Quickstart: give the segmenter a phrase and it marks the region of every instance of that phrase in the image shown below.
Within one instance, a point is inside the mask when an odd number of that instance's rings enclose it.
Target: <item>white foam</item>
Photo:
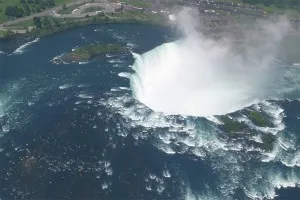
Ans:
[[[146,185],[146,189],[147,191],[151,191],[152,190],[151,185]]]
[[[171,176],[170,171],[169,173],[169,169],[168,171],[167,169],[163,171],[163,176],[166,178],[170,178]]]
[[[216,186],[219,193],[215,194],[215,188],[211,189],[209,184],[205,185],[204,191],[199,195],[188,195],[192,199],[230,199],[234,193],[238,188],[243,188],[248,197],[254,199],[262,199],[265,197],[273,197],[275,194],[275,189],[279,187],[294,186],[299,180],[294,177],[300,177],[299,175],[292,176],[293,168],[299,166],[299,154],[292,143],[287,142],[292,138],[286,138],[282,137],[285,126],[283,121],[284,113],[281,107],[272,102],[262,100],[266,98],[248,98],[234,109],[243,109],[244,106],[263,101],[262,103],[254,106],[254,109],[265,113],[269,119],[275,124],[275,128],[262,128],[252,125],[247,116],[243,116],[243,111],[235,113],[229,116],[230,119],[247,122],[250,127],[262,132],[254,136],[250,133],[245,133],[245,138],[234,139],[221,132],[220,127],[222,124],[217,117],[213,117],[209,114],[207,118],[210,122],[202,118],[194,117],[190,117],[189,114],[177,116],[163,114],[162,112],[155,112],[144,104],[134,100],[129,91],[113,88],[99,103],[107,108],[113,113],[118,113],[123,117],[126,128],[137,128],[143,131],[132,131],[132,135],[135,140],[143,140],[155,137],[153,145],[170,156],[177,154],[193,155],[192,159],[209,160],[209,164],[218,178]],[[165,44],[150,52],[151,56],[133,54],[136,60],[132,67],[138,74],[137,70],[142,70],[142,75],[134,78],[162,77],[158,80],[171,76],[170,71],[174,70],[174,68],[163,69],[162,71],[157,70],[157,73],[151,74],[151,67],[156,67],[155,57],[167,58],[171,50],[172,45],[178,45],[176,43]],[[161,178],[154,174],[150,174],[145,180],[146,184],[146,189],[156,191],[159,193],[164,191],[164,183],[171,175],[167,169],[163,170]],[[252,144],[246,145],[247,140],[252,140],[259,143],[262,143],[261,135],[266,133],[276,135],[275,148],[270,152],[266,152]],[[273,167],[273,161],[280,165],[279,161],[286,166],[287,176],[279,176],[275,178],[275,183],[273,183],[272,177],[281,171],[269,172]],[[147,87],[152,84],[158,84],[152,90],[164,86],[161,82],[156,83],[154,78],[154,81],[147,85],[139,85],[142,87],[134,87],[137,85],[131,85],[134,93],[140,92],[142,96],[145,91],[143,86]],[[202,71],[208,79],[217,80],[219,76],[210,76],[210,69],[206,69]],[[123,134],[122,124],[115,125],[119,131],[116,135],[123,137],[129,133]],[[177,56],[172,56],[166,63],[162,60],[162,64],[168,64],[173,61],[177,63]],[[170,89],[181,87],[180,83],[171,84]],[[184,79],[188,82],[190,81],[198,83],[197,76],[194,80]],[[189,64],[188,56],[183,64]],[[173,48],[174,51],[183,52],[177,48]],[[145,64],[150,68],[141,69]],[[99,116],[103,117],[105,115],[99,112]],[[222,62],[222,60],[215,59],[216,62]],[[156,68],[165,68],[161,65]],[[234,89],[239,86],[232,85]],[[242,76],[240,81],[245,81]],[[270,56],[270,62],[274,61]],[[240,80],[233,84],[239,84]],[[192,97],[187,94],[188,99]],[[201,101],[196,103],[201,105]],[[244,92],[247,96],[248,91]],[[248,164],[253,161],[254,164]],[[233,63],[225,63],[229,65]],[[198,112],[194,115],[198,116]]]
[[[157,191],[159,194],[163,192],[165,189],[166,188],[162,185],[158,185],[157,190]]]
[[[67,89],[73,86],[70,84],[65,84],[58,87],[60,88],[58,89],[62,90]]]
[[[90,63],[90,61],[85,61],[77,63],[80,65],[84,65]]]
[[[272,197],[275,193],[275,188],[290,185],[294,185],[297,180],[293,179],[288,181],[284,181],[281,185],[271,184],[272,173],[266,177],[271,181],[261,184],[259,188],[249,187],[244,182],[242,177],[246,173],[253,173],[248,171],[244,171],[242,163],[248,160],[243,160],[243,156],[240,156],[234,152],[240,153],[254,151],[262,155],[262,162],[269,162],[278,161],[289,167],[297,167],[299,164],[300,154],[295,152],[287,156],[286,151],[294,150],[294,146],[288,142],[289,140],[282,138],[280,140],[285,149],[276,142],[273,151],[269,152],[265,152],[253,146],[248,147],[236,141],[228,141],[220,139],[217,133],[218,131],[217,126],[211,126],[209,130],[197,123],[204,120],[198,120],[194,121],[192,117],[176,116],[166,116],[161,113],[154,112],[138,102],[129,107],[123,105],[129,102],[134,102],[131,96],[118,91],[117,95],[101,102],[108,108],[114,109],[111,112],[117,112],[121,114],[132,127],[142,126],[145,130],[159,128],[164,128],[163,133],[157,132],[154,137],[157,139],[153,145],[167,154],[172,155],[176,153],[183,154],[192,154],[203,159],[208,156],[215,159],[213,166],[215,170],[221,170],[221,172],[227,174],[225,178],[221,178],[218,187],[223,197],[230,196],[234,190],[240,186],[246,188],[244,191],[249,198],[258,199],[265,197]],[[254,107],[264,112],[272,120],[276,126],[282,124],[284,114],[283,110],[276,103],[264,102]],[[147,189],[155,190],[159,193],[164,191],[163,180],[154,174],[149,174],[146,185]],[[136,140],[147,138],[147,131],[144,132],[132,135]],[[259,182],[253,180],[267,172],[258,172],[248,181]],[[198,196],[202,198],[217,197],[213,194],[209,193]],[[262,143],[260,135],[256,135],[250,139]],[[281,136],[281,129],[273,130],[272,132],[279,137]],[[166,178],[170,176],[165,169],[161,175]],[[147,182],[156,181],[158,185],[153,187]],[[180,149],[176,148],[176,152],[173,148],[173,144],[180,144]],[[184,121],[184,123],[177,123],[175,119]],[[247,116],[243,116],[240,120],[246,120]],[[255,166],[250,170],[260,170]],[[230,118],[236,120],[233,114]]]
[[[261,174],[264,172],[258,172],[262,177],[260,177],[254,176],[252,180],[249,180],[249,184],[244,188],[244,190],[248,197],[252,199],[273,199],[277,196],[276,193],[276,189],[291,187],[296,187],[300,182],[299,178],[299,174],[295,171],[283,172],[279,169],[280,170],[274,170],[270,169],[269,171],[265,172],[265,174]],[[262,183],[258,185],[256,181],[262,181]],[[263,176],[265,178],[262,180],[257,180],[262,178]]]
[[[79,47],[77,46],[73,48],[72,47],[72,52],[73,52]]]
[[[78,97],[84,99],[93,99],[94,97],[94,96],[82,93],[83,94],[79,94]]]
[[[34,105],[36,103],[29,101],[28,101],[27,105],[30,106]]]
[[[77,87],[79,88],[88,87],[88,85],[84,84],[79,84]]]
[[[102,189],[104,190],[108,189],[109,185],[108,183],[104,182],[102,185]]]
[[[123,63],[123,61],[119,59],[112,59],[107,61],[110,63],[113,64],[118,64]]]
[[[106,56],[108,58],[110,58],[114,56],[115,55],[111,54],[107,53]]]
[[[120,91],[120,89],[118,88],[111,88],[110,92],[111,91],[113,92]]]
[[[12,54],[15,55],[16,54],[20,54],[24,53],[27,47],[34,43],[38,42],[39,40],[39,38],[36,38],[35,40],[28,42],[25,44],[16,49]]]
[[[220,125],[225,124],[217,118],[218,117],[212,116],[207,116],[206,119],[208,119],[208,120]]]
[[[154,174],[150,173],[149,176],[150,179],[154,180],[158,177]]]
[[[106,174],[109,176],[111,176],[113,173],[113,169],[111,167],[107,167],[105,170]]]
[[[119,89],[124,90],[128,90],[129,92],[130,88],[126,87],[119,87]]]
[[[2,126],[2,129],[3,133],[6,133],[10,131],[10,126],[9,125],[6,125]]]
[[[127,43],[127,46],[132,49],[136,47],[136,44],[131,43]]]
[[[63,61],[62,57],[66,54],[64,52],[63,54],[56,56],[52,59],[50,61],[55,64],[57,65],[60,64],[70,64],[68,63],[64,61]]]
[[[129,79],[131,75],[130,73],[122,72],[117,75],[121,77],[128,78]]]

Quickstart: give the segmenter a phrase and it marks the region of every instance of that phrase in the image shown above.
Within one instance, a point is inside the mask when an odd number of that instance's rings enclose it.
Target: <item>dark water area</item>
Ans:
[[[278,196],[274,199],[279,200],[295,200],[299,199],[300,195],[300,189],[298,188],[284,188],[286,189],[281,189],[277,191]]]
[[[288,160],[288,164],[284,165],[279,161],[286,161],[286,155],[277,154],[278,160],[262,162],[261,152],[242,149],[235,150],[242,144],[232,140],[227,141],[215,123],[203,118],[186,118],[179,116],[163,117],[141,106],[131,97],[130,82],[127,77],[134,59],[130,52],[120,55],[107,55],[103,58],[92,60],[88,63],[54,64],[52,59],[77,47],[95,43],[118,43],[130,48],[132,52],[142,54],[163,43],[174,41],[178,36],[174,30],[148,25],[115,25],[98,25],[82,27],[44,38],[17,51],[0,54],[0,199],[114,199],[118,200],[153,199],[249,199],[249,193],[255,193],[259,196],[274,196],[272,191],[284,181],[299,184],[299,163]],[[275,113],[279,108],[284,110],[283,122],[285,126],[285,133],[290,134],[295,143],[294,149],[288,149],[295,158],[299,148],[300,118],[300,104],[298,100],[283,100],[264,105]],[[275,199],[297,199],[300,190],[295,188],[276,191],[279,196]],[[0,50],[6,52],[8,43],[0,44]],[[283,176],[276,177],[281,171]],[[198,132],[189,131],[198,128]]]

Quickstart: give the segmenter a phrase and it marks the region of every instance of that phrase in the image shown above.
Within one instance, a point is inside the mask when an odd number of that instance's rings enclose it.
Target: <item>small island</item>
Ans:
[[[250,111],[249,113],[249,117],[253,124],[260,127],[274,127],[274,125],[270,120],[265,117],[263,113],[256,111]]]
[[[230,138],[238,138],[238,137],[242,138],[248,136],[253,136],[259,133],[259,131],[249,127],[245,122],[235,120],[225,115],[223,116],[219,116],[219,118],[223,123],[221,126],[226,133],[227,133]],[[274,125],[264,114],[257,111],[256,111],[250,110],[252,111],[247,112],[249,118],[254,125],[260,127],[274,127]],[[261,133],[261,143],[255,142],[257,143],[253,143],[254,146],[259,148],[264,151],[268,151],[266,152],[272,151],[275,145],[276,141],[276,136],[269,133]],[[245,133],[244,135],[242,134]]]
[[[79,47],[73,50],[72,52],[68,53],[65,54],[60,57],[60,60],[65,63],[80,62],[85,62],[90,60],[91,59],[107,54],[107,53],[111,54],[125,52],[128,50],[126,48],[118,44],[92,44],[84,47]]]
[[[230,117],[223,115],[225,116],[220,116],[220,120],[224,123],[223,127],[226,132],[231,134],[234,133],[241,133],[247,130],[248,127],[247,126],[244,122],[240,122],[229,118]]]

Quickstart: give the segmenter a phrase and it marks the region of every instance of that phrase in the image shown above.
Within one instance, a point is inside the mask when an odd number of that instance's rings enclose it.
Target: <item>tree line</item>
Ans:
[[[20,0],[20,5],[7,6],[5,10],[5,15],[9,17],[21,17],[29,15],[36,12],[41,12],[41,10],[55,6],[55,4],[54,0]]]

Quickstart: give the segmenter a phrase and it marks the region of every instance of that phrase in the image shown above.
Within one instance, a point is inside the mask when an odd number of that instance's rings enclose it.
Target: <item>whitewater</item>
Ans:
[[[294,66],[284,67],[285,62],[279,58],[270,49],[276,50],[280,37],[272,36],[270,40],[256,45],[251,44],[246,48],[247,41],[237,48],[231,41],[221,41],[198,35],[188,34],[175,42],[172,36],[165,37],[165,30],[151,26],[123,25],[111,25],[112,31],[101,25],[103,32],[92,35],[95,26],[81,27],[77,33],[71,32],[43,39],[43,45],[35,44],[25,48],[20,68],[28,70],[28,74],[24,74],[25,78],[12,78],[0,91],[0,128],[0,137],[11,139],[6,143],[1,141],[0,154],[3,158],[4,169],[10,169],[9,173],[2,170],[0,178],[2,191],[14,199],[41,197],[36,192],[52,187],[58,192],[45,195],[69,196],[69,191],[76,195],[77,190],[72,187],[61,190],[57,182],[73,183],[80,170],[79,192],[97,193],[99,198],[109,198],[111,194],[118,194],[122,197],[134,198],[137,193],[143,199],[233,199],[274,199],[278,194],[277,189],[284,187],[297,187],[300,183],[300,171],[299,120],[299,87],[299,68]],[[84,65],[73,63],[63,67],[65,63],[48,62],[54,56],[70,50],[76,46],[86,44],[85,40],[126,44],[135,44],[131,50],[140,54],[134,54],[136,59],[134,65],[131,55],[108,55],[104,58],[94,60]],[[230,134],[224,131],[223,116],[196,117],[180,114],[203,116],[208,108],[198,105],[198,101],[190,101],[189,110],[180,103],[185,104],[194,92],[195,99],[208,98],[205,103],[218,106],[212,109],[216,112],[238,109],[234,103],[239,103],[241,108],[249,103],[258,101],[259,103],[226,115],[229,119],[246,123],[247,132]],[[27,184],[18,163],[23,164],[23,155],[36,157],[36,167],[37,181],[45,184]],[[269,127],[262,127],[255,125],[249,116],[250,111],[259,112],[275,126]],[[274,147],[270,152],[261,147],[265,135],[274,135]],[[149,89],[167,92],[172,95],[178,93],[175,99],[159,94],[170,102],[156,100],[156,92],[148,93]],[[17,56],[4,55],[1,67],[10,68]],[[228,110],[220,106],[222,101],[209,102],[212,97],[227,98]],[[276,100],[284,92],[294,94],[287,100]],[[163,112],[156,112],[149,108],[150,103],[159,107]],[[59,46],[50,46],[65,40],[64,49]],[[179,113],[179,115],[167,115],[166,108],[170,108],[169,113]],[[113,33],[114,40],[103,40]],[[77,40],[80,36],[87,36],[83,42]],[[218,87],[216,95],[207,95]],[[44,51],[45,56],[33,57]],[[129,64],[136,71],[133,75]],[[237,99],[232,98],[227,93],[234,95]],[[163,44],[155,48],[153,44]],[[140,98],[148,104],[140,103]],[[147,39],[150,32],[154,35]],[[300,63],[297,59],[291,63]],[[284,78],[277,79],[278,74]],[[177,84],[175,77],[180,78]],[[29,196],[28,192],[32,192],[33,196]],[[123,34],[124,38],[116,37]],[[155,105],[152,100],[158,101]],[[236,88],[236,92],[230,90]]]
[[[135,98],[156,112],[162,112],[168,115],[206,116],[227,114],[236,111],[253,104],[275,96],[275,92],[267,89],[276,83],[274,67],[274,60],[276,57],[276,50],[284,35],[283,30],[288,29],[288,23],[284,20],[277,23],[260,25],[259,31],[253,30],[254,37],[248,39],[237,45],[226,37],[218,40],[209,38],[198,32],[193,26],[186,28],[184,37],[180,40],[163,44],[141,55],[133,54],[135,61],[132,67],[135,72],[131,77],[131,85]],[[263,38],[268,34],[268,38],[257,42],[256,38]]]
[[[37,38],[32,41],[30,41],[22,45],[15,50],[11,55],[15,55],[22,54],[25,52],[26,48],[33,44],[38,42],[39,40],[39,38]]]

